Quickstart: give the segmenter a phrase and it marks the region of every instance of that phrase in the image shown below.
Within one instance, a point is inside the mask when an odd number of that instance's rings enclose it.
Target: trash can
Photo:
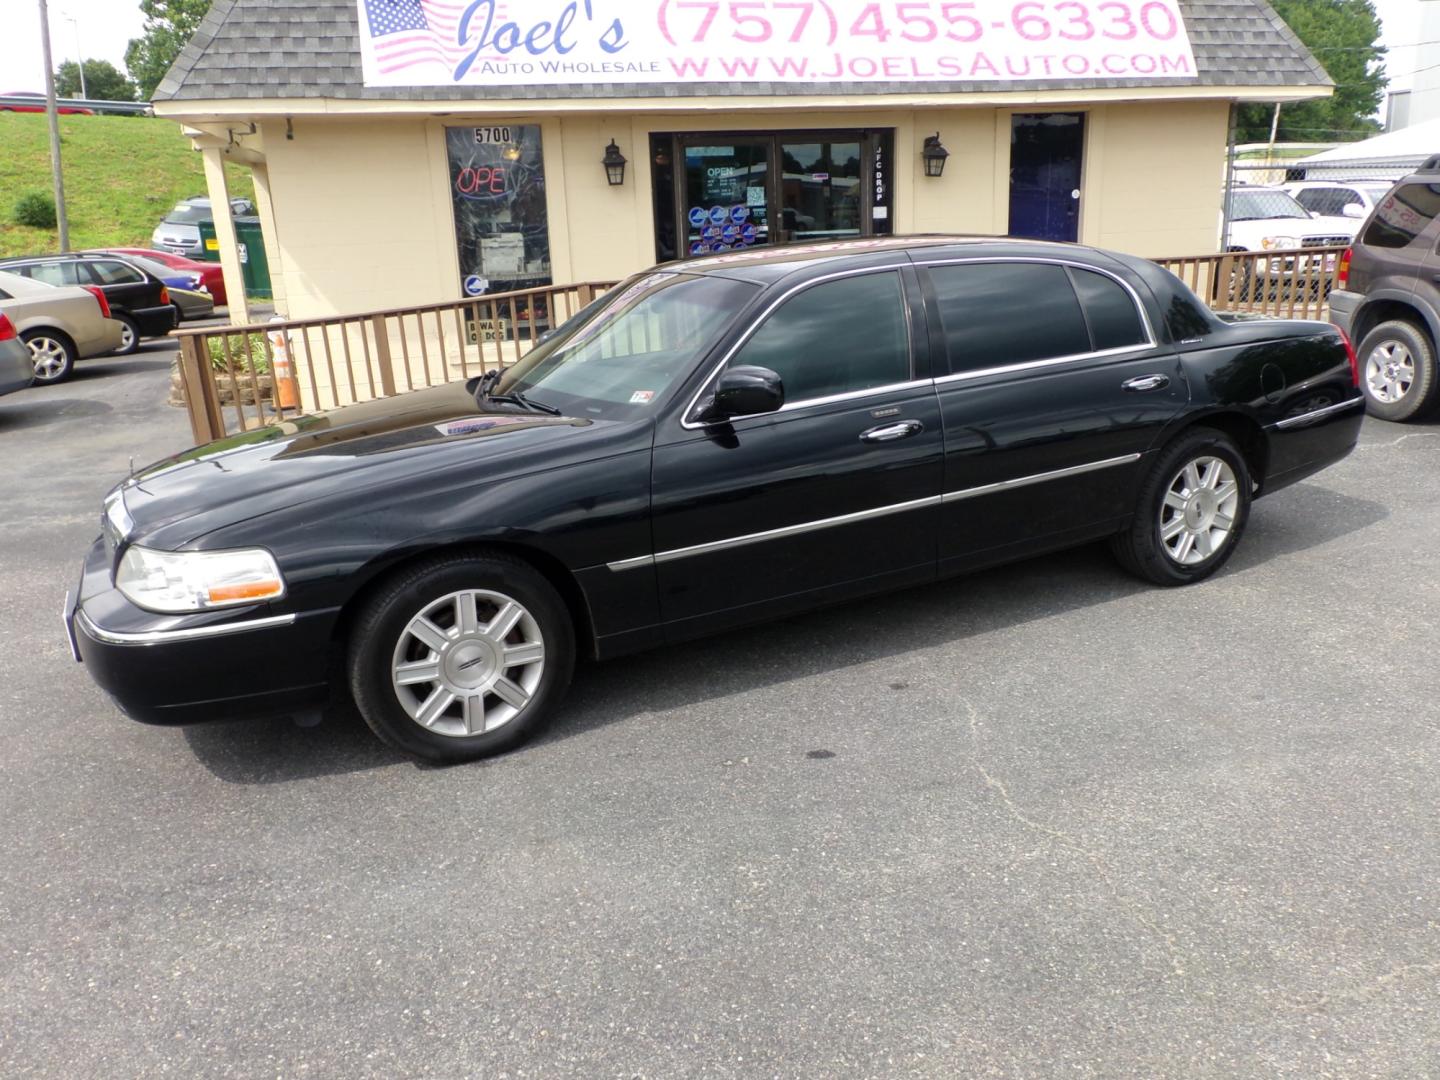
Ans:
[[[258,217],[236,217],[234,221],[237,237],[238,250],[247,299],[273,300],[273,293],[261,226]]]
[[[200,220],[198,225],[201,241],[201,250],[194,256],[197,260],[217,263],[221,262],[220,251],[214,220]]]

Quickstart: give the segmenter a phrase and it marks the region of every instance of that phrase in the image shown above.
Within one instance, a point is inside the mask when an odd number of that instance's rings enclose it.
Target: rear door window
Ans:
[[[1418,240],[1440,213],[1440,184],[1414,184],[1401,185],[1381,200],[1364,234],[1362,242],[1369,246],[1394,249],[1406,247]]]
[[[929,268],[937,301],[952,374],[1082,354],[1092,351],[1089,332],[1077,296],[1064,266],[1038,263],[977,263]]]
[[[1071,278],[1082,305],[1090,331],[1093,347],[1097,351],[1147,345],[1148,339],[1136,303],[1129,291],[1115,279],[1095,271],[1072,267],[1070,271]]]
[[[57,286],[72,286],[79,283],[77,276],[75,264],[71,262],[56,262],[35,264],[21,269],[21,273],[38,281]]]
[[[891,270],[843,278],[807,288],[789,299],[770,315],[732,360],[730,365],[756,365],[775,370],[782,378],[787,404],[910,381],[911,361],[906,308],[899,274]]]
[[[95,284],[102,285],[143,284],[147,279],[143,273],[131,266],[117,261],[105,260],[93,260],[84,264]]]

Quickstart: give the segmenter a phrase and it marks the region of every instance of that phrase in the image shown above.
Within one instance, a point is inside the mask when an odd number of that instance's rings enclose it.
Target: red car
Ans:
[[[168,252],[151,249],[118,247],[104,249],[111,254],[130,254],[144,257],[180,271],[201,274],[204,287],[212,297],[217,307],[226,305],[226,294],[222,268],[219,263],[200,262]]]
[[[12,94],[0,95],[9,98],[33,98],[40,99],[39,103],[34,105],[14,103],[0,104],[0,111],[5,111],[31,113],[42,113],[46,111],[46,105],[42,95],[28,92],[17,92]],[[57,112],[61,115],[95,115],[94,110],[83,107],[57,104]]]

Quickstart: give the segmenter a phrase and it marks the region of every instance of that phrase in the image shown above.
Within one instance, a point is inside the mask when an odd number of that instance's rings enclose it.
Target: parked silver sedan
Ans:
[[[33,364],[34,381],[38,384],[55,383],[69,377],[77,360],[110,353],[120,348],[124,327],[109,316],[108,302],[98,288],[54,286],[18,275],[0,271],[0,311],[7,315],[22,342],[28,345]]]

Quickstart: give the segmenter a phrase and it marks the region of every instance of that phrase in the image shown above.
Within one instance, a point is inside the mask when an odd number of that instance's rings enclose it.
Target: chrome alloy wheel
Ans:
[[[1392,339],[1383,341],[1372,350],[1366,359],[1365,376],[1370,394],[1376,401],[1387,404],[1397,402],[1408,393],[1415,379],[1415,361],[1410,351],[1404,343]]]
[[[52,338],[43,336],[29,338],[28,343],[32,357],[35,379],[42,381],[49,381],[57,378],[65,372],[67,361],[67,351],[62,343]]]
[[[392,684],[400,704],[416,723],[439,734],[455,737],[473,736],[496,730],[516,717],[537,691],[545,668],[545,643],[536,619],[522,604],[503,594],[484,590],[466,590],[445,595],[429,604],[411,619],[399,637],[392,659]]]
[[[122,322],[122,328],[120,352],[128,352],[135,348],[137,341],[135,331],[128,322]]]
[[[1240,500],[1239,488],[1233,469],[1222,458],[1202,455],[1186,463],[1167,486],[1159,517],[1160,538],[1167,555],[1176,563],[1189,566],[1202,563],[1221,548],[1233,530]]]

